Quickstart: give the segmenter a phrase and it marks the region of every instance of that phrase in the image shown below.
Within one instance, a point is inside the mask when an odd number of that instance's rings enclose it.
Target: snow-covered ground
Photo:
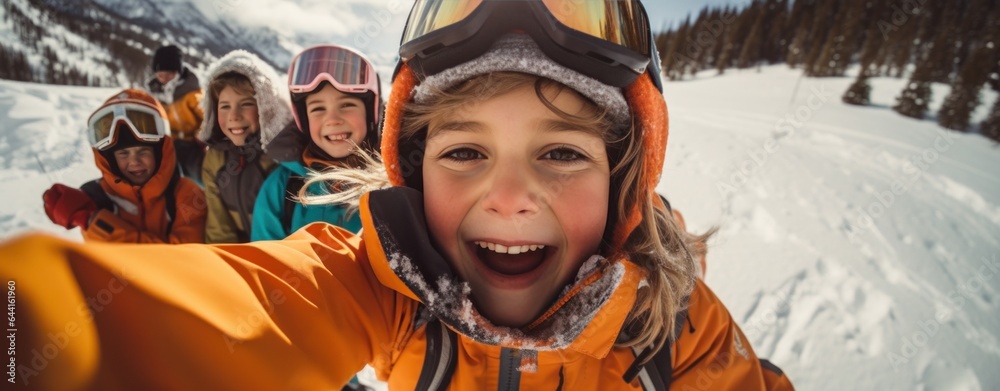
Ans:
[[[772,358],[802,390],[1000,390],[1000,244],[1000,149],[979,135],[961,134],[939,128],[934,121],[909,120],[889,109],[906,80],[878,79],[873,81],[872,107],[845,106],[839,99],[854,78],[800,79],[800,72],[777,66],[714,77],[714,72],[702,74],[697,80],[666,84],[671,123],[666,168],[659,188],[688,219],[689,228],[702,231],[715,224],[722,228],[710,245],[706,280],[738,320],[760,356]],[[934,86],[933,112],[947,94],[948,86]],[[983,92],[985,103],[975,115],[978,123],[997,95]]]
[[[691,81],[667,83],[666,96],[670,110],[671,134],[663,180],[659,188],[686,217],[690,229],[702,231],[716,224],[722,229],[710,243],[707,279],[749,336],[757,353],[782,367],[800,390],[949,390],[1000,390],[1000,261],[1000,149],[980,136],[942,130],[933,121],[905,119],[889,109],[905,80],[874,79],[871,108],[842,105],[839,98],[853,78],[807,79],[781,65],[717,77],[708,72]],[[79,234],[51,224],[42,212],[41,193],[54,182],[78,185],[99,175],[83,133],[85,118],[114,90],[48,86],[0,81],[0,239],[36,228],[79,240]],[[996,94],[986,92],[975,121],[984,117]],[[936,109],[947,93],[947,86],[935,86],[932,107]]]
[[[50,222],[44,213],[41,194],[55,182],[78,186],[100,176],[85,132],[88,116],[118,90],[97,88],[56,86],[0,80],[0,198],[0,238],[7,238],[17,233],[32,230],[41,230],[82,240],[78,229],[68,232],[63,228]]]

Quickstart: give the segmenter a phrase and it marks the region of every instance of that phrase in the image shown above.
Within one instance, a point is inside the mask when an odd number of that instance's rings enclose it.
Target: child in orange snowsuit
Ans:
[[[181,178],[177,170],[172,138],[167,133],[169,128],[162,107],[148,94],[140,90],[126,89],[109,98],[90,118],[88,126],[95,161],[102,174],[101,178],[84,184],[79,190],[62,184],[55,184],[43,194],[45,212],[53,222],[69,229],[80,227],[85,241],[128,243],[203,243],[207,210],[203,190],[189,179]]]

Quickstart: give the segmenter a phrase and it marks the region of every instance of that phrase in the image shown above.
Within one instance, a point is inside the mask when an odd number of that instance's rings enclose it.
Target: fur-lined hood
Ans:
[[[201,129],[198,134],[198,138],[207,143],[212,137],[214,132],[220,132],[216,115],[217,102],[212,96],[209,86],[218,76],[228,72],[236,72],[245,76],[249,79],[254,89],[257,102],[260,124],[260,138],[261,144],[265,150],[269,142],[284,128],[293,121],[290,104],[290,99],[286,84],[271,67],[255,55],[243,50],[233,50],[209,66],[205,80],[202,86],[205,92],[202,102],[204,117]]]

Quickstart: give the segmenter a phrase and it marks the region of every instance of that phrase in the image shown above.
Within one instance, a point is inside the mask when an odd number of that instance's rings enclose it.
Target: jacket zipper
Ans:
[[[248,238],[250,229],[247,223],[245,207],[243,200],[241,189],[242,189],[242,174],[243,170],[237,175],[237,181],[236,188],[237,192],[238,214],[242,224],[243,231],[246,233]]]
[[[140,232],[138,237],[137,235],[136,243],[141,243],[140,236],[141,238],[141,232],[143,228],[146,224],[145,217],[145,212],[143,199],[141,189],[135,190],[135,187],[133,187],[138,201],[139,222],[142,224],[142,227],[137,227]]]
[[[515,391],[519,390],[521,374],[519,370],[520,362],[520,350],[503,347],[501,348],[500,363],[500,369],[498,381],[498,391]]]

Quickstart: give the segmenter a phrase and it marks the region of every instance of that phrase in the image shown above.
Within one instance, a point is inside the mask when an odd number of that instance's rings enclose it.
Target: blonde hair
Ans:
[[[608,220],[601,251],[605,256],[623,256],[646,271],[645,286],[639,290],[636,303],[629,315],[627,324],[635,324],[634,334],[616,342],[618,346],[652,347],[654,353],[662,348],[673,335],[676,314],[686,308],[685,300],[693,288],[697,271],[694,259],[704,253],[704,242],[714,231],[698,236],[684,232],[667,209],[649,194],[635,194],[645,163],[642,158],[640,139],[634,122],[624,129],[616,129],[606,112],[587,99],[582,115],[565,113],[554,106],[551,97],[543,93],[555,90],[555,94],[575,91],[552,80],[522,73],[499,72],[470,79],[445,91],[433,91],[433,98],[422,104],[410,103],[406,106],[400,133],[400,143],[418,141],[424,137],[429,123],[471,103],[481,102],[533,83],[536,94],[547,107],[563,119],[586,129],[599,130],[607,145],[609,158],[614,165],[611,169],[611,191],[608,208]],[[305,204],[343,203],[356,210],[359,198],[367,192],[391,186],[384,167],[377,159],[359,150],[368,165],[360,169],[328,170],[307,180],[299,195]],[[609,241],[614,231],[637,204],[643,219],[621,249],[611,249]],[[339,192],[335,194],[310,196],[304,191],[309,185],[318,182],[333,183]]]

